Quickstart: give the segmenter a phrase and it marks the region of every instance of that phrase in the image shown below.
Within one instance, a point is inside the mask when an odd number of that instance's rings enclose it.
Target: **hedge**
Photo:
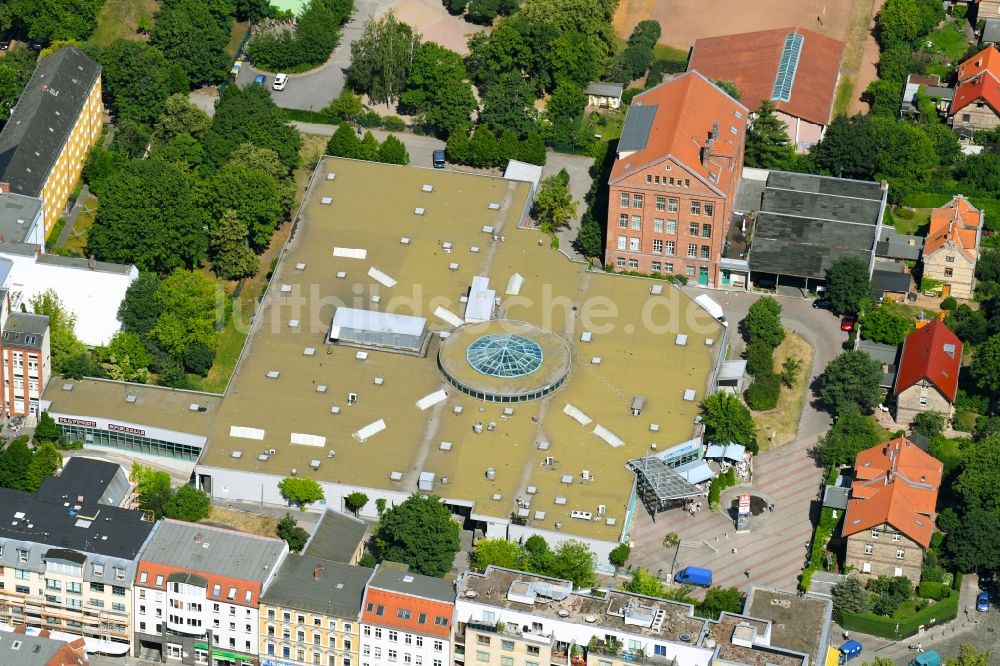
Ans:
[[[945,598],[949,596],[951,591],[948,586],[940,582],[925,581],[920,583],[918,591],[919,596],[937,601]]]
[[[767,374],[760,374],[755,376],[753,382],[745,394],[746,401],[751,410],[758,411],[765,411],[773,409],[777,406],[780,393],[781,381],[779,376],[773,373]]]
[[[959,593],[955,591],[950,591],[948,597],[931,605],[907,618],[899,619],[875,615],[871,613],[855,614],[841,610],[834,613],[837,623],[846,630],[892,639],[900,639],[916,634],[921,626],[936,626],[954,619],[958,612]]]

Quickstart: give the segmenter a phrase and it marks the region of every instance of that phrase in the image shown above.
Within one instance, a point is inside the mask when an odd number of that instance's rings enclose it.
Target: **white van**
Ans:
[[[287,74],[281,73],[277,73],[272,85],[274,91],[280,91],[284,90],[287,83],[288,78]]]

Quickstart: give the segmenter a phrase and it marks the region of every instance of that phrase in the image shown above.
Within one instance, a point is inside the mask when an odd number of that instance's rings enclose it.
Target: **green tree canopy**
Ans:
[[[742,404],[736,396],[726,392],[717,392],[707,397],[701,404],[702,414],[702,422],[705,427],[705,435],[706,441],[722,444],[735,443],[746,447],[754,453],[758,450],[756,426],[749,411]]]
[[[490,539],[484,538],[476,541],[473,551],[470,556],[470,564],[477,569],[484,570],[490,565],[517,570],[524,570],[526,555],[521,545],[503,538]]]
[[[351,45],[351,65],[348,79],[356,91],[365,93],[374,104],[394,103],[405,89],[411,63],[420,44],[419,37],[408,24],[399,21],[394,11],[390,10],[379,17],[369,19],[360,38]]]
[[[216,175],[204,199],[206,208],[213,219],[219,220],[229,211],[234,211],[237,220],[246,228],[248,242],[259,251],[267,247],[275,230],[288,216],[292,200],[292,194],[289,188],[264,169],[249,167],[241,162],[229,161]]]
[[[950,656],[945,657],[945,666],[989,666],[991,659],[991,652],[988,650],[980,650],[970,644],[961,644],[959,655],[954,657]]]
[[[228,68],[228,58],[224,51],[228,42],[233,21],[234,5],[233,0],[168,0],[162,4],[155,16],[151,39],[152,44],[161,50],[169,62],[179,64],[193,84],[197,86],[223,81]]]
[[[361,510],[368,504],[369,500],[368,496],[364,493],[359,491],[355,491],[345,496],[345,507],[357,516],[360,510]]]
[[[990,337],[976,348],[970,369],[973,377],[979,387],[990,392],[995,395],[1000,391],[1000,333]]]
[[[248,243],[248,230],[245,224],[240,221],[235,211],[228,210],[223,213],[209,233],[209,254],[211,258],[213,271],[222,279],[237,279],[254,275],[260,266],[258,260]]]
[[[32,49],[23,48],[13,51],[8,51],[0,61],[0,128],[9,117],[10,111],[17,102],[36,64],[35,54]]]
[[[379,555],[382,559],[409,564],[412,570],[425,575],[441,577],[451,569],[455,554],[459,549],[459,526],[452,519],[448,508],[435,496],[422,497],[412,494],[406,501],[387,510],[381,517],[374,536]]]
[[[347,123],[341,123],[328,141],[327,146],[327,153],[333,156],[357,159],[362,159],[362,154],[361,141],[358,137],[354,129]]]
[[[302,508],[309,504],[323,500],[325,497],[323,490],[319,483],[313,479],[297,477],[287,477],[278,483],[279,490],[284,498]]]
[[[911,425],[913,431],[930,439],[939,435],[941,435],[947,423],[945,416],[937,412],[922,412],[916,415]]]
[[[45,442],[35,451],[27,471],[23,489],[33,492],[37,491],[46,477],[54,475],[63,466],[63,460],[61,454],[51,442]]]
[[[298,526],[296,521],[290,514],[286,514],[279,523],[276,529],[277,536],[287,542],[292,552],[301,552],[308,540],[310,534],[305,530]]]
[[[118,39],[100,53],[100,62],[103,68],[103,92],[111,110],[118,120],[129,119],[150,127],[164,112],[168,96],[186,94],[188,89],[186,74],[180,66],[168,62],[160,50],[145,43],[133,40]]]
[[[272,149],[276,154],[287,175],[300,164],[299,152],[302,142],[300,134],[289,122],[284,111],[275,104],[268,91],[259,86],[228,86],[220,97],[210,128],[205,136],[205,149],[213,164],[220,167],[236,157],[234,153],[247,143],[259,148]]]
[[[769,100],[764,100],[761,105],[755,112],[750,128],[747,130],[745,146],[745,165],[752,167],[770,169],[786,169],[790,167],[795,157],[795,147],[789,137],[787,124],[775,115],[776,106]]]
[[[54,419],[49,415],[48,411],[43,411],[40,416],[31,440],[37,445],[44,443],[50,443],[58,441],[62,434],[60,428]]]
[[[818,462],[823,466],[852,464],[858,453],[875,445],[886,439],[885,431],[869,416],[862,414],[855,405],[847,404],[840,412],[833,427],[821,437],[814,451]]]
[[[597,562],[596,556],[583,541],[570,539],[560,543],[552,553],[551,561],[549,562],[548,575],[571,581],[578,588],[593,586],[596,579],[594,573]]]
[[[851,256],[845,256],[835,261],[827,272],[827,294],[831,300],[835,314],[858,314],[870,295],[871,286],[867,264],[859,258]]]
[[[90,36],[97,24],[97,17],[104,0],[9,0],[9,11],[15,25],[23,29],[31,39],[46,42],[57,40],[83,40]]]
[[[29,436],[21,436],[14,439],[0,454],[0,486],[20,490],[30,490],[29,471],[33,462],[33,455],[28,445]]]
[[[189,485],[181,485],[164,505],[164,513],[166,517],[189,522],[196,522],[208,518],[211,508],[211,500],[205,492]]]
[[[600,225],[595,218],[591,215],[590,211],[586,211],[583,217],[576,241],[576,245],[579,252],[588,258],[599,257],[603,255],[603,233]]]
[[[212,120],[202,109],[191,102],[185,94],[177,93],[165,98],[163,114],[159,114],[154,130],[154,138],[160,143],[168,143],[183,134],[187,134],[196,139],[202,138],[211,126]]]
[[[176,268],[195,266],[204,258],[207,245],[203,214],[197,209],[189,177],[175,166],[155,159],[131,161],[109,177],[101,194],[101,204],[88,236],[87,252],[102,260],[121,263],[132,263],[142,270],[166,273]]]
[[[540,228],[547,233],[552,233],[561,228],[568,226],[575,216],[578,203],[574,201],[566,183],[556,175],[543,179],[536,195],[532,211],[532,215],[539,224]]]
[[[896,346],[903,344],[906,338],[914,329],[913,323],[909,316],[903,312],[899,306],[892,301],[886,301],[876,307],[866,309],[861,320],[861,338]]]
[[[132,480],[137,484],[138,500],[140,508],[151,513],[156,521],[166,516],[166,507],[173,494],[171,488],[171,480],[168,472],[158,471],[133,463]]]
[[[646,569],[642,568],[637,568],[633,570],[631,579],[622,585],[621,588],[626,591],[652,597],[664,597],[664,585],[657,577]]]
[[[216,286],[213,280],[203,273],[178,269],[163,280],[157,294],[162,311],[150,333],[161,349],[179,359],[188,347],[198,342],[214,348],[217,339],[216,324],[217,319]]]
[[[77,338],[75,333],[76,315],[61,300],[55,291],[51,288],[32,297],[29,301],[30,310],[35,314],[47,316],[49,320],[49,334],[51,359],[53,371],[57,373],[62,373],[69,359],[86,351],[85,345]]]
[[[160,279],[155,273],[147,272],[142,272],[129,286],[122,302],[119,307],[118,316],[122,324],[122,330],[145,336],[153,329],[162,311],[163,307],[157,296],[161,283]]]
[[[776,348],[785,339],[785,333],[781,320],[782,307],[777,300],[769,296],[764,296],[754,302],[749,309],[747,316],[741,321],[749,341],[760,340],[772,348]]]
[[[471,85],[467,80],[468,76],[464,62],[459,54],[433,42],[426,42],[417,46],[407,72],[405,91],[400,96],[400,103],[421,112],[425,121],[442,137],[446,136],[457,127],[468,126],[471,115],[478,107]]]
[[[743,611],[744,597],[740,590],[735,587],[722,588],[718,587],[712,587],[706,591],[705,598],[696,606],[696,614],[707,619],[718,620],[722,612],[737,614]]]
[[[620,543],[615,548],[610,551],[608,558],[610,563],[617,568],[625,566],[631,553],[631,546],[627,543]]]
[[[843,611],[856,614],[866,613],[871,610],[871,596],[865,589],[860,579],[855,575],[849,575],[833,587],[832,592],[833,604],[835,611]]]
[[[509,71],[498,75],[496,82],[488,88],[483,97],[483,107],[478,120],[489,127],[495,132],[501,132],[505,129],[513,130],[520,137],[524,137],[536,126],[535,111],[533,105],[534,95],[519,71]]]
[[[828,365],[820,377],[821,383],[820,395],[825,402],[839,414],[848,406],[853,405],[864,411],[869,411],[877,405],[881,397],[882,368],[880,364],[863,351],[852,350],[843,352]]]
[[[405,165],[409,163],[410,157],[403,142],[398,139],[395,135],[389,134],[381,144],[378,149],[377,158],[379,162],[392,164]]]

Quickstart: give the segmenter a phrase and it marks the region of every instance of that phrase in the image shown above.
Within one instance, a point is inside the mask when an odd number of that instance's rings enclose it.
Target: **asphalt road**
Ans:
[[[301,74],[290,74],[288,82],[283,91],[275,91],[271,87],[275,74],[258,70],[249,63],[244,63],[235,83],[241,87],[252,84],[258,74],[264,74],[267,78],[267,87],[277,106],[287,108],[318,111],[324,108],[341,93],[345,84],[347,70],[350,64],[351,44],[359,38],[367,21],[382,9],[382,4],[376,0],[356,0],[355,5],[355,13],[344,28],[340,44],[326,63],[318,68]]]

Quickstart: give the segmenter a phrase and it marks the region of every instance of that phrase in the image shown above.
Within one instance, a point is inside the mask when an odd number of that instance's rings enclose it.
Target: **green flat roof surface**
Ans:
[[[529,184],[470,174],[325,157],[255,322],[247,350],[214,420],[200,465],[285,476],[293,466],[303,476],[355,486],[415,492],[420,472],[436,474],[435,493],[449,499],[474,501],[474,513],[507,519],[521,496],[531,500],[529,525],[552,530],[559,521],[566,534],[609,540],[620,537],[633,480],[625,461],[688,439],[721,344],[722,326],[678,290],[660,282],[592,272],[553,250],[541,233],[515,228],[529,196]],[[573,359],[567,384],[545,399],[511,405],[481,403],[448,387],[435,365],[441,333],[453,327],[432,313],[439,305],[462,317],[462,299],[475,275],[485,275],[501,300],[500,315],[538,325],[565,339]],[[375,350],[359,361],[357,347],[324,344],[336,305],[424,316],[433,334],[426,358]],[[569,518],[572,509],[596,513],[600,504],[618,524]],[[325,448],[290,444],[292,432],[326,437]],[[351,434],[382,418],[387,428],[362,443]],[[423,412],[414,403],[442,388],[449,398]],[[229,436],[234,425],[265,430],[261,441]],[[626,442],[615,449],[592,432],[599,423]],[[562,412],[569,402],[594,420],[585,427]],[[333,257],[334,247],[365,249],[365,259]],[[373,266],[398,282],[389,289],[366,275]],[[503,293],[514,272],[525,278],[518,296]],[[635,394],[647,399],[643,415],[633,418],[629,408]],[[474,422],[497,423],[493,431],[473,432]],[[277,449],[270,461],[258,461],[257,449]],[[681,400],[686,388],[697,391],[696,401]],[[689,336],[686,347],[674,344],[678,332]],[[651,284],[663,284],[663,295],[651,296]],[[324,461],[317,471],[309,469],[312,458]],[[347,393],[357,393],[357,404],[348,406]],[[580,342],[584,330],[593,333],[592,342]],[[497,478],[486,481],[486,469],[495,468]],[[403,473],[402,481],[389,480],[394,470]],[[485,225],[504,238],[494,242]],[[542,465],[546,455],[556,458],[555,465]],[[582,470],[589,470],[594,480],[582,481]],[[234,449],[246,452],[239,460],[230,457]],[[452,442],[451,451],[441,451],[440,442]],[[542,440],[550,442],[550,451],[537,448]],[[534,520],[535,511],[545,511],[545,519]]]

